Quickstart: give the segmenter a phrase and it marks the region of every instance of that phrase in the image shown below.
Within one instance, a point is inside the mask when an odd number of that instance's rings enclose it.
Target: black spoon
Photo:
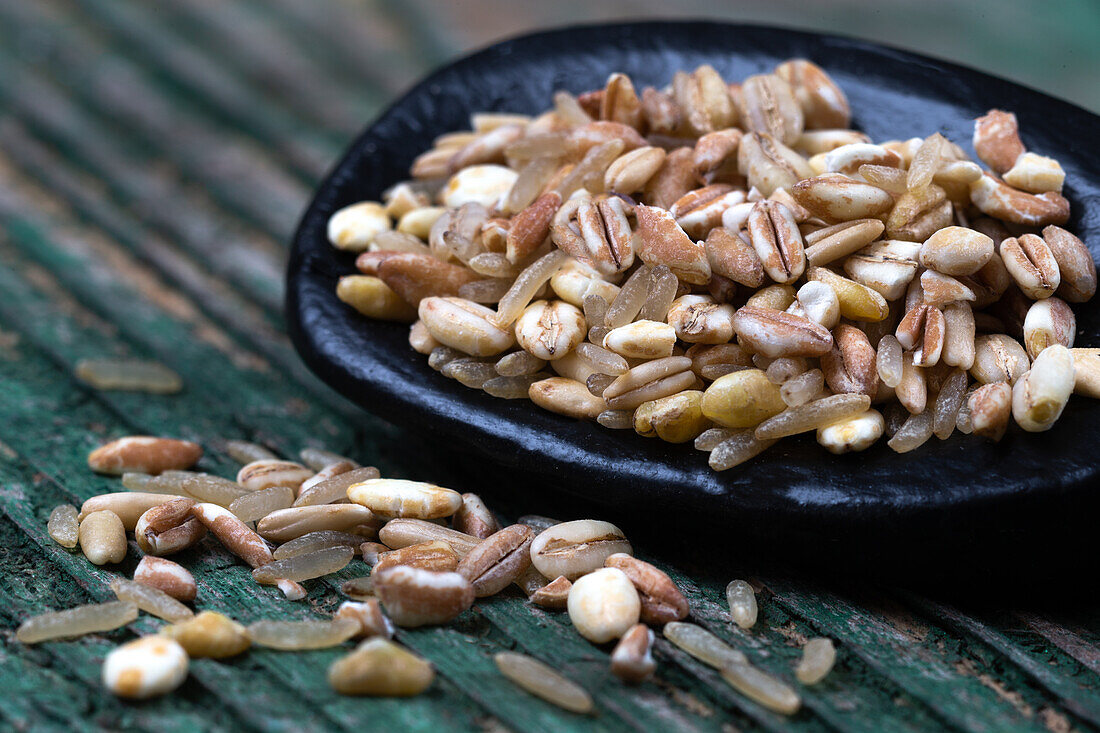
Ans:
[[[335,299],[336,278],[354,271],[352,258],[331,248],[324,235],[327,217],[345,204],[379,198],[384,188],[406,178],[410,161],[440,133],[468,128],[469,113],[484,110],[536,113],[548,107],[555,89],[578,92],[601,87],[610,71],[625,71],[640,85],[664,86],[676,71],[708,62],[731,81],[768,70],[789,57],[806,57],[825,67],[850,98],[855,126],[879,140],[925,136],[936,130],[968,149],[973,119],[993,106],[1016,112],[1028,149],[1057,158],[1065,169],[1073,216],[1067,227],[1096,249],[1100,241],[1100,117],[1034,90],[969,69],[862,41],[775,28],[704,22],[658,22],[572,27],[502,42],[439,70],[399,100],[360,136],[321,186],[301,222],[288,266],[287,312],[291,336],[302,357],[323,380],[371,412],[468,452],[471,466],[489,484],[562,492],[635,518],[637,524],[674,525],[721,538],[736,533],[762,546],[873,561],[940,557],[946,552],[982,553],[986,569],[1006,552],[1018,559],[1044,549],[1067,552],[1067,542],[1091,539],[1100,465],[1093,454],[1100,439],[1100,404],[1077,396],[1051,431],[1035,435],[1013,430],[999,443],[957,433],[900,456],[881,443],[866,452],[838,457],[828,454],[808,436],[785,440],[747,464],[719,474],[709,470],[704,453],[544,412],[526,401],[501,401],[442,377],[408,346],[406,326],[366,320]],[[1100,345],[1100,313],[1094,303],[1076,306],[1079,345]]]

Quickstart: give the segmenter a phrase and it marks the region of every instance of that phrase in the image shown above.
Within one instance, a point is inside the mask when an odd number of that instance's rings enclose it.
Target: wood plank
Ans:
[[[1038,614],[1031,612],[1018,612],[1016,616],[1037,633],[1085,667],[1094,673],[1100,675],[1100,648],[1094,643],[1085,638],[1081,632],[1072,629],[1063,624],[1052,621]]]
[[[74,135],[117,142],[139,157],[134,163],[152,168],[169,161],[192,182],[203,186],[213,198],[281,241],[289,236],[308,197],[308,188],[270,161],[262,149],[243,134],[212,127],[189,111],[156,95],[137,94],[132,77],[118,78],[114,69],[89,67],[89,72],[103,72],[63,89],[19,58],[11,56],[5,44],[0,44],[0,66],[6,69],[0,76],[0,99],[33,126],[68,129]],[[69,95],[88,107],[94,117],[75,107]]]
[[[392,98],[407,89],[421,75],[428,71],[418,45],[412,42],[400,21],[393,18],[381,7],[374,13],[361,12],[358,6],[336,2],[319,3],[296,0],[244,0],[238,5],[249,8],[252,14],[277,18],[279,25],[314,41],[301,45],[301,51],[312,56],[338,78],[343,79],[346,89],[363,85],[378,88]]]
[[[1051,654],[1047,647],[1033,651],[1016,642],[987,620],[964,613],[956,607],[905,592],[902,596],[908,605],[964,635],[972,636],[990,647],[995,654],[1002,655],[1029,677],[1056,698],[1058,707],[1062,707],[1091,724],[1100,726],[1100,687],[1095,673],[1085,668],[1078,667],[1071,655]],[[1036,618],[1040,625],[1049,629],[1059,628],[1049,622]]]
[[[780,605],[761,600],[758,623],[750,630],[743,630],[731,623],[724,595],[726,581],[713,577],[713,570],[687,575],[684,570],[657,559],[645,557],[668,573],[689,599],[692,620],[746,654],[754,664],[792,684],[802,695],[805,706],[838,730],[871,732],[886,729],[894,731],[935,729],[944,725],[943,719],[897,684],[868,665],[859,656],[849,653],[843,644],[839,645],[837,665],[822,684],[809,687],[800,685],[793,680],[792,669],[801,654],[801,644],[820,633],[813,625],[812,620],[793,615]],[[752,577],[751,573],[728,572],[728,577]]]
[[[53,491],[21,490],[16,482],[3,482],[18,489],[14,494],[0,495],[0,506],[8,516],[18,518],[21,529],[43,548],[54,552],[48,565],[61,567],[97,600],[110,598],[106,585],[111,571],[91,568],[84,560],[57,547],[45,535],[45,521],[51,507],[62,500],[75,502],[117,486],[117,481],[92,475],[83,464],[89,424],[110,432],[132,432],[148,426],[140,422],[122,423],[95,400],[83,399],[82,390],[25,343],[18,359],[0,360],[0,376],[19,387],[0,397],[0,438],[24,456]],[[217,664],[232,664],[234,669],[210,688],[225,691],[222,702],[240,714],[248,713],[259,724],[271,717],[281,718],[285,726],[319,712],[337,727],[353,731],[361,725],[362,701],[339,697],[326,685],[325,670],[338,651],[294,655],[256,648],[242,659]],[[224,611],[245,622],[272,616],[302,618],[333,613],[337,599],[313,599],[305,603],[286,602],[275,589],[258,587],[247,570],[208,538],[199,549],[180,556],[200,585],[200,607]],[[460,727],[471,727],[485,712],[460,706],[449,683],[441,681],[439,694],[425,696],[412,703],[400,700],[380,701],[377,708],[400,729],[427,730],[438,721],[454,720]],[[120,568],[128,573],[137,559],[136,551]],[[98,670],[85,670],[88,684],[94,684]],[[344,578],[363,573],[363,567],[345,570]],[[41,415],[56,415],[52,421],[44,421]],[[144,417],[136,410],[130,417]],[[75,603],[57,603],[61,608]]]
[[[157,74],[155,69],[137,64],[122,50],[110,47],[110,39],[105,39],[79,18],[68,4],[47,0],[31,4],[6,1],[0,3],[0,16],[10,32],[25,37],[33,34],[43,45],[37,55],[53,65],[80,69],[91,65],[116,67],[145,86],[159,86],[161,93],[176,97],[183,97],[192,109],[198,109],[226,125],[248,130],[251,136],[267,144],[270,151],[306,180],[315,180],[326,170],[334,153],[338,150],[339,140],[312,128],[266,100],[250,87],[231,74],[210,65],[197,69],[187,66],[188,75]],[[88,72],[78,70],[68,75],[82,77]]]
[[[133,429],[140,431],[159,429],[192,436],[201,440],[202,430],[196,427],[196,420],[214,434],[224,434],[239,417],[233,404],[219,406],[205,399],[187,398],[188,403],[194,401],[194,416],[190,405],[183,405],[179,399],[163,398],[177,408],[166,411],[150,399],[132,400],[128,408],[120,407],[116,412],[125,415],[128,422],[133,422]],[[51,322],[56,322],[63,314],[47,312],[44,303],[34,303],[34,294],[19,289],[17,283],[4,280],[4,274],[0,272],[0,287],[11,287],[12,300],[19,303],[19,310],[0,305],[0,315],[25,323],[32,319],[42,330],[28,336],[28,340],[38,338],[49,343],[53,342]],[[29,456],[38,463],[53,460],[60,466],[67,465],[77,471],[82,463],[82,455],[95,440],[85,435],[74,455],[70,447],[66,462],[57,461],[58,445],[50,446],[46,455],[36,454]],[[235,467],[223,457],[213,454],[204,460],[214,470],[230,476]],[[520,599],[513,599],[514,608],[511,619],[512,626],[525,621],[530,612]],[[236,581],[242,584],[236,592],[241,594],[255,592],[255,587],[247,573],[242,571]],[[31,406],[30,414],[48,414],[57,412],[57,407],[39,401]],[[607,693],[621,699],[634,694],[616,685]],[[217,562],[214,567],[205,568],[201,559],[193,568],[225,572],[224,562]],[[587,645],[570,630],[568,637],[574,645],[587,649]],[[117,397],[112,394],[100,394],[96,399],[108,403],[114,403]],[[646,730],[648,717],[643,715],[632,728]],[[434,658],[431,645],[424,647],[417,644],[413,646]],[[621,715],[634,706],[623,703],[616,706]],[[53,393],[57,388],[38,387],[34,393]],[[35,451],[34,445],[23,443],[18,448],[25,452]],[[491,665],[491,660],[483,655],[477,662],[481,665]],[[5,268],[18,272],[26,272],[19,264]],[[26,429],[20,428],[21,440],[29,440]],[[463,673],[459,677],[464,685],[472,684]],[[609,674],[604,664],[599,673],[606,678]],[[659,709],[660,714],[667,717],[671,714],[667,709]],[[19,427],[12,418],[8,418],[8,425]],[[224,577],[219,579],[221,586],[227,582]],[[104,419],[97,419],[96,424],[105,424]],[[522,710],[518,708],[514,712],[518,716]],[[32,276],[31,280],[38,280],[40,276]],[[651,704],[650,708],[661,708],[655,704]],[[102,488],[103,480],[99,478],[98,483]],[[491,694],[487,701],[496,699]],[[499,691],[492,694],[499,696]],[[109,426],[105,430],[111,432]]]
[[[46,220],[58,222],[57,215],[48,213],[72,208],[75,215],[90,221],[144,264],[153,268],[188,297],[203,313],[250,349],[268,359],[333,411],[358,418],[360,413],[315,377],[301,361],[281,328],[282,319],[245,298],[236,287],[208,274],[200,263],[144,227],[137,218],[116,207],[97,192],[94,179],[69,169],[69,165],[15,123],[0,121],[0,143],[20,166],[40,179],[42,186],[35,186],[9,168],[0,155],[0,184],[38,202]],[[124,259],[128,256],[120,251],[111,255],[114,260]],[[61,218],[61,226],[73,224]]]
[[[0,537],[4,537],[6,550],[0,562],[8,582],[0,590],[0,614],[6,626],[13,626],[31,614],[114,598],[103,581],[101,593],[94,592],[92,576],[107,575],[100,570],[89,570],[87,561],[53,543],[44,534],[44,516],[35,516],[35,504],[47,511],[50,503],[72,500],[56,490],[42,475],[33,475],[25,464],[7,457],[0,462],[0,478],[7,489],[0,497]],[[132,706],[103,692],[99,676],[100,663],[108,650],[132,636],[133,628],[91,635],[76,642],[51,642],[30,646],[5,640],[5,652],[28,668],[48,672],[54,670],[66,681],[58,690],[72,689],[64,703],[49,700],[52,691],[42,690],[38,694],[43,704],[74,721],[85,719],[87,723],[109,728],[135,727],[146,730],[154,729],[162,714],[142,706]],[[189,684],[165,707],[173,713],[163,724],[171,730],[188,730],[205,718],[213,728],[229,730],[233,721],[231,713],[218,707],[208,711],[208,693]],[[146,623],[145,634],[153,629]]]
[[[0,278],[10,283],[11,292],[26,292],[26,301],[5,304],[2,308],[28,308],[30,304],[47,313],[52,303],[27,291],[26,278],[32,278],[58,298],[72,295],[117,326],[118,332],[181,374],[194,396],[198,392],[216,402],[235,406],[240,424],[249,424],[258,436],[293,440],[298,446],[310,444],[350,445],[355,441],[354,430],[318,405],[295,396],[295,389],[285,376],[274,371],[266,361],[243,349],[152,274],[133,268],[121,272],[87,236],[75,237],[72,233],[54,232],[58,243],[48,238],[36,223],[9,217],[6,222],[11,240],[39,262],[39,267],[12,259]],[[81,345],[81,353],[71,352],[73,363],[78,357],[103,356],[112,343],[107,339],[99,347],[93,340]],[[186,400],[179,407],[190,411],[197,431],[210,422]],[[16,317],[22,327],[43,327],[45,320],[31,321]],[[68,307],[75,312],[81,307],[69,302]],[[240,375],[237,381],[227,379],[229,374]]]
[[[168,76],[184,80],[200,74],[210,76],[243,71],[250,86],[278,98],[285,108],[309,121],[320,124],[337,134],[350,135],[366,122],[364,111],[356,107],[352,96],[288,62],[293,55],[292,48],[279,53],[269,48],[266,58],[249,60],[262,65],[259,69],[247,68],[249,61],[241,61],[238,48],[203,46],[206,40],[199,35],[185,40],[162,15],[159,7],[155,13],[146,5],[121,1],[107,5],[91,0],[70,0],[85,12],[88,19],[125,41],[126,45],[143,63],[163,69]],[[379,99],[363,99],[363,106],[373,106]],[[231,12],[232,4],[226,4],[225,11]],[[233,59],[233,63],[226,63],[227,58]]]
[[[27,126],[11,118],[0,123],[0,141],[13,160],[52,182],[61,182],[64,171],[77,169],[96,184],[85,186],[82,196],[69,196],[77,202],[94,201],[94,206],[83,206],[82,216],[93,218],[85,212],[106,207],[108,193],[129,210],[131,218],[138,218],[187,251],[207,268],[233,283],[234,287],[264,308],[275,323],[281,323],[280,313],[284,294],[283,272],[284,255],[281,243],[241,225],[232,215],[222,214],[212,202],[176,181],[132,158],[103,138],[91,139],[74,128],[59,129],[32,117]]]
[[[1040,722],[1025,715],[1013,694],[1021,691],[1006,689],[991,669],[954,649],[939,644],[947,635],[932,627],[908,621],[901,609],[894,609],[894,620],[866,607],[866,603],[857,604],[840,595],[805,584],[772,578],[765,582],[774,595],[770,598],[808,621],[823,633],[837,640],[879,673],[893,680],[927,705],[950,724],[969,731],[1026,730],[1046,730]]]

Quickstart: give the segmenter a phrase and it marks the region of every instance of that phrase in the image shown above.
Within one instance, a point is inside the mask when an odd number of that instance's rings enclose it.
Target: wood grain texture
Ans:
[[[145,615],[129,629],[29,647],[16,643],[12,630],[28,614],[110,598],[109,579],[131,573],[141,553],[133,545],[121,566],[97,568],[49,540],[44,526],[51,507],[119,488],[117,481],[86,470],[86,452],[112,437],[141,431],[197,439],[208,448],[200,468],[231,477],[239,466],[217,444],[223,438],[253,439],[290,458],[305,446],[326,447],[380,467],[384,475],[427,479],[465,490],[477,489],[477,470],[429,442],[358,412],[304,369],[281,332],[284,248],[310,190],[350,136],[410,81],[484,35],[474,17],[422,2],[343,2],[170,0],[156,7],[133,0],[104,3],[83,0],[0,1],[0,539],[0,666],[2,726],[17,730],[295,731],[300,730],[921,731],[1084,730],[1100,726],[1100,623],[1093,607],[1053,615],[1033,608],[980,609],[892,589],[838,586],[766,572],[742,557],[675,566],[657,544],[639,543],[638,554],[666,569],[690,599],[691,619],[745,652],[754,664],[791,683],[802,642],[827,634],[838,642],[838,665],[821,685],[801,689],[804,710],[792,718],[776,716],[733,691],[718,674],[659,638],[657,677],[638,687],[626,687],[608,673],[609,648],[590,645],[574,632],[565,615],[531,607],[514,589],[477,605],[448,627],[398,631],[398,640],[434,663],[439,677],[427,694],[411,700],[341,699],[325,683],[325,670],[339,651],[287,653],[258,649],[231,660],[195,660],[185,686],[167,698],[133,706],[103,694],[98,666],[112,646],[161,625]],[[327,617],[340,602],[340,581],[368,572],[359,559],[333,577],[307,582],[309,597],[298,604],[253,583],[246,568],[210,539],[179,557],[197,576],[200,608],[219,609],[239,619]],[[496,671],[491,654],[502,649],[528,652],[584,685],[596,699],[597,713],[587,719],[563,712],[512,687]],[[95,356],[156,358],[182,374],[186,389],[177,397],[91,391],[71,376],[78,360]],[[762,589],[760,622],[749,632],[729,624],[722,590],[731,577],[752,577]],[[498,504],[509,515],[548,511],[544,502],[518,491]],[[516,23],[534,15],[516,5],[497,20]]]

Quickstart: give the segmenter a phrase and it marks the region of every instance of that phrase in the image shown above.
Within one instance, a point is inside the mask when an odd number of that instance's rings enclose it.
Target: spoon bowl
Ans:
[[[335,210],[360,200],[378,200],[385,188],[408,177],[409,163],[441,133],[468,128],[470,113],[486,110],[537,114],[547,108],[556,89],[577,93],[601,87],[610,71],[624,71],[639,85],[665,86],[676,72],[709,63],[729,80],[767,71],[789,57],[805,57],[822,66],[850,97],[854,125],[877,141],[926,136],[936,130],[969,150],[973,119],[994,107],[1016,112],[1027,148],[1058,159],[1066,170],[1066,194],[1074,209],[1068,228],[1096,248],[1100,240],[1100,117],[1039,92],[960,66],[858,40],[783,29],[718,23],[662,22],[571,27],[500,42],[435,72],[396,102],[360,136],[320,186],[297,231],[288,268],[287,314],[290,334],[302,358],[328,384],[375,415],[460,449],[514,486],[549,489],[634,516],[698,524],[790,546],[900,547],[905,552],[996,539],[1019,549],[1021,539],[1062,538],[1095,507],[1100,465],[1091,453],[1100,438],[1100,403],[1076,396],[1050,432],[1029,435],[1013,427],[1000,443],[957,433],[944,442],[934,438],[913,453],[897,455],[881,441],[865,452],[834,457],[816,444],[812,434],[786,439],[746,464],[718,474],[709,469],[705,453],[545,412],[525,400],[500,400],[442,377],[407,345],[408,326],[365,319],[335,298],[337,278],[354,272],[353,256],[334,249],[326,240],[326,221]],[[1076,306],[1079,345],[1100,345],[1100,317],[1093,303]]]

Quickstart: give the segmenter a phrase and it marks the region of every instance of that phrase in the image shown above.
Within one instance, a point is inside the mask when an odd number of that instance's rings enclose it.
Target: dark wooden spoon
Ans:
[[[855,124],[877,141],[941,133],[969,150],[973,119],[993,106],[1016,112],[1028,149],[1057,158],[1065,168],[1073,216],[1067,227],[1096,249],[1100,241],[1100,117],[1033,90],[964,67],[856,40],[774,28],[701,22],[657,22],[576,27],[535,34],[500,43],[441,69],[403,96],[361,135],[318,190],[296,233],[288,270],[287,314],[290,333],[303,359],[325,381],[354,402],[390,421],[468,451],[471,462],[504,469],[516,490],[556,490],[629,514],[692,527],[699,522],[767,542],[800,547],[893,548],[904,554],[997,543],[1010,548],[1067,538],[1088,521],[1099,502],[1100,403],[1077,396],[1051,432],[1030,435],[1014,429],[999,443],[959,434],[898,456],[881,442],[866,452],[838,457],[827,453],[809,436],[785,440],[751,462],[721,474],[709,470],[704,452],[546,413],[526,401],[501,401],[442,377],[407,345],[407,326],[365,320],[334,297],[336,278],[354,271],[351,257],[332,248],[324,236],[327,217],[341,206],[379,197],[384,188],[406,178],[410,161],[440,133],[468,128],[470,112],[484,110],[536,113],[548,107],[555,89],[578,92],[601,87],[610,71],[626,72],[640,85],[664,86],[676,71],[708,62],[731,81],[768,70],[789,57],[807,57],[824,67],[849,95]],[[1077,305],[1078,345],[1100,345],[1100,318],[1095,304]]]

